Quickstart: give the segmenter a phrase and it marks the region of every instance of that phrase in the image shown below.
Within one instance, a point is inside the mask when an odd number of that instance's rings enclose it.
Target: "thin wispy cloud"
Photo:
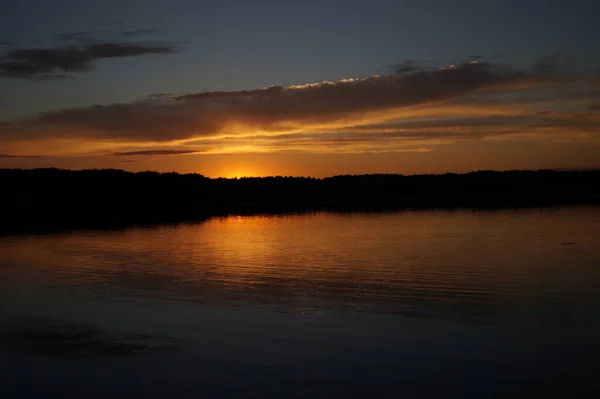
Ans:
[[[102,31],[93,29],[84,31],[62,32],[55,35],[57,45],[48,47],[28,46],[21,46],[12,48],[0,55],[0,77],[9,78],[34,79],[34,80],[71,77],[78,73],[85,73],[93,71],[98,61],[115,58],[136,57],[148,55],[166,55],[175,53],[181,50],[183,43],[179,42],[130,40],[141,36],[158,32],[153,29],[145,29],[121,31]],[[0,44],[13,45],[13,42],[1,42]]]
[[[172,150],[167,149],[163,150],[145,150],[135,151],[117,152],[109,154],[112,156],[143,156],[152,155],[156,156],[167,155],[182,155],[196,153],[201,151],[195,150],[186,150],[182,149],[178,150]]]
[[[396,65],[394,65],[390,68],[397,74],[412,73],[418,71],[423,71],[425,68],[425,63],[419,63],[413,60],[408,60],[404,62]]]
[[[126,43],[122,42],[104,42],[91,44],[63,46],[52,48],[20,48],[11,50],[0,57],[0,77],[21,78],[34,78],[55,77],[60,78],[68,76],[73,73],[81,73],[93,71],[96,62],[103,59],[140,56],[154,54],[171,54],[179,51],[179,43],[149,42]]]
[[[40,155],[24,155],[26,154],[15,155],[0,153],[0,158],[41,158],[44,156]]]

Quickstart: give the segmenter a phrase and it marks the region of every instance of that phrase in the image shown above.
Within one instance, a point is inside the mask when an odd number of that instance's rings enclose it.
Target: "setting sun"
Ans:
[[[234,178],[253,177],[260,177],[265,175],[257,169],[252,167],[241,167],[234,167],[236,168],[227,169],[223,171],[218,174],[219,177],[230,178],[230,179]]]

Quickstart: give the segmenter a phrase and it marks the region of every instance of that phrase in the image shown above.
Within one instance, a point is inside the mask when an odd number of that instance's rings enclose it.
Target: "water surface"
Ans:
[[[271,397],[492,397],[539,396],[560,392],[570,395],[600,393],[597,377],[600,342],[600,207],[486,211],[439,211],[343,214],[318,213],[298,215],[213,218],[204,223],[0,237],[0,397]]]

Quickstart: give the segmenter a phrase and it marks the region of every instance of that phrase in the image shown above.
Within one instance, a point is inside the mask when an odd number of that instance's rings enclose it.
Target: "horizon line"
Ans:
[[[40,168],[0,168],[0,171],[47,171],[52,170],[64,172],[102,172],[106,171],[117,172],[121,172],[127,174],[137,174],[150,173],[160,175],[197,176],[207,179],[215,180],[267,179],[272,178],[293,178],[323,180],[339,177],[357,177],[380,176],[399,176],[397,177],[426,176],[463,175],[488,172],[497,173],[524,172],[593,172],[600,171],[600,167],[564,168],[513,169],[496,170],[494,169],[478,169],[465,172],[418,173],[411,174],[393,173],[373,173],[351,174],[353,173],[331,175],[322,177],[303,175],[288,175],[238,176],[228,177],[222,176],[214,177],[210,177],[197,172],[183,173],[174,171],[166,172],[160,172],[155,170],[129,171],[123,169],[113,168],[96,168],[74,169],[51,167],[42,167]]]

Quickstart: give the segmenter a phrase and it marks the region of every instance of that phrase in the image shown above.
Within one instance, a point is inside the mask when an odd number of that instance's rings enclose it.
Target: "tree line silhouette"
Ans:
[[[289,212],[315,210],[340,211],[375,211],[401,209],[471,207],[478,208],[520,207],[588,203],[600,203],[600,170],[580,171],[480,171],[463,174],[415,175],[372,174],[368,175],[345,175],[322,178],[276,176],[272,177],[228,179],[222,178],[210,178],[197,174],[142,172],[135,173],[112,169],[75,171],[49,168],[45,169],[0,169],[0,197],[1,230],[8,230],[116,226],[120,225],[201,220],[215,215]]]

